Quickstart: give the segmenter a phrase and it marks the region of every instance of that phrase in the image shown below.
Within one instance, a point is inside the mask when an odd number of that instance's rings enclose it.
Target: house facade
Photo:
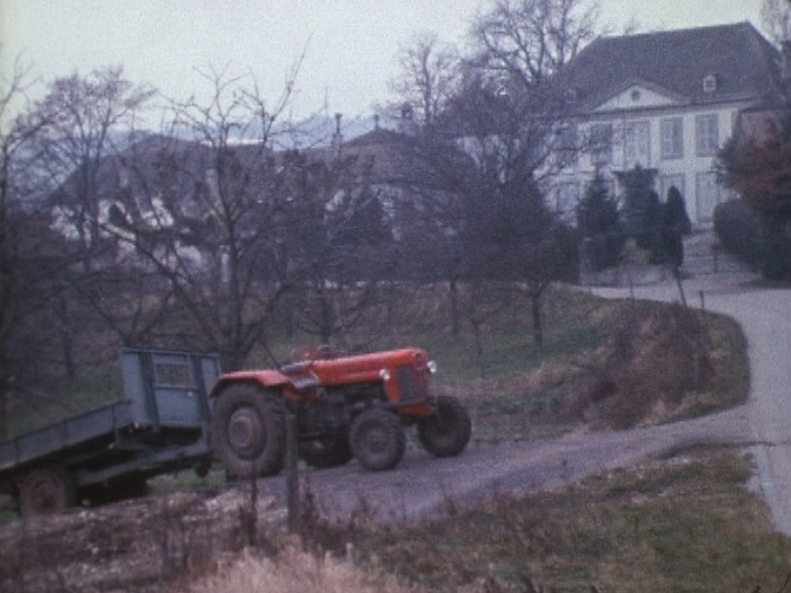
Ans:
[[[664,201],[670,187],[675,186],[684,196],[691,221],[700,228],[710,225],[715,206],[730,197],[730,192],[719,185],[713,165],[718,150],[733,132],[741,112],[774,100],[779,95],[783,70],[780,53],[748,22],[736,24],[600,38],[579,53],[563,74],[564,100],[571,116],[561,135],[561,145],[574,145],[579,150],[563,152],[561,173],[554,179],[551,191],[557,209],[570,217],[590,180],[598,170],[608,182],[615,196],[623,195],[619,180],[626,171],[639,167],[650,173],[660,200]]]

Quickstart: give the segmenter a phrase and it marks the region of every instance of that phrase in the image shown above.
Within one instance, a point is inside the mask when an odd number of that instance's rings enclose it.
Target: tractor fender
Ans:
[[[218,379],[212,388],[209,394],[209,398],[214,398],[224,389],[229,385],[236,383],[253,383],[265,388],[281,388],[292,385],[291,380],[284,374],[276,370],[261,370],[257,371],[242,371],[223,374]]]

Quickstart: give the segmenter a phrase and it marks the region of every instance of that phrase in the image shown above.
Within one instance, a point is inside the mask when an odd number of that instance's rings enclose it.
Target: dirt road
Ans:
[[[470,507],[489,497],[500,495],[519,495],[555,488],[588,475],[610,469],[632,465],[645,459],[663,457],[698,443],[718,443],[749,444],[752,439],[747,409],[741,407],[720,414],[675,424],[621,432],[574,435],[540,441],[487,444],[473,444],[458,458],[435,459],[416,448],[410,449],[401,464],[393,471],[374,473],[365,471],[355,464],[329,470],[311,471],[302,473],[302,488],[313,493],[321,517],[344,522],[356,514],[387,522],[411,522],[436,514]],[[283,501],[285,489],[283,476],[259,481],[263,492]]]

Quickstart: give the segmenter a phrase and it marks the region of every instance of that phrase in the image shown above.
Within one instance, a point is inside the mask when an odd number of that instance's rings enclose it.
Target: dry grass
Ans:
[[[644,421],[659,406],[671,410],[679,406],[687,395],[707,388],[715,372],[709,356],[707,337],[697,312],[678,305],[655,307],[646,313],[628,316],[603,346],[591,356],[591,372],[589,378],[581,387],[569,410],[572,417],[585,419],[587,423],[595,427],[622,429],[632,427]]]
[[[538,438],[575,430],[601,430],[629,428],[697,416],[745,402],[749,389],[749,371],[746,342],[740,328],[732,319],[674,305],[641,302],[607,301],[588,297],[584,302],[588,322],[600,339],[555,350],[553,355],[544,356],[538,365],[506,377],[471,380],[464,385],[438,384],[440,392],[460,395],[472,410],[476,427],[476,438],[483,440],[502,440]]]
[[[410,586],[399,584],[394,577],[374,568],[361,569],[349,561],[336,559],[328,554],[320,558],[291,545],[286,548],[274,559],[253,555],[248,549],[232,562],[223,567],[212,577],[193,584],[186,589],[180,588],[172,592],[187,593],[406,593],[420,590]]]

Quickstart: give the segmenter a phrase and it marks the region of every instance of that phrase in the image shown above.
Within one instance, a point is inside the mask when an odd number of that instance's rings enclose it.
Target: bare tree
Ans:
[[[62,226],[66,226],[77,238],[84,256],[84,265],[87,271],[92,267],[91,257],[101,244],[100,179],[100,167],[104,159],[118,151],[119,145],[129,141],[135,128],[135,122],[141,110],[155,92],[143,86],[136,86],[125,78],[122,66],[99,69],[84,77],[77,73],[56,80],[49,85],[49,93],[34,107],[41,118],[49,122],[45,133],[38,138],[39,157],[45,162]]]
[[[17,58],[10,74],[0,77],[0,440],[7,435],[7,403],[14,394],[29,397],[29,390],[39,374],[40,363],[46,358],[40,333],[33,328],[39,325],[56,294],[55,279],[63,261],[52,235],[46,225],[47,215],[40,210],[41,202],[34,199],[35,163],[30,157],[30,144],[48,123],[30,110],[25,93],[30,83],[30,69]]]
[[[0,78],[0,152],[0,227],[0,441],[7,436],[6,425],[7,399],[16,370],[12,355],[13,351],[14,326],[19,322],[15,310],[19,304],[19,296],[13,289],[17,263],[9,241],[9,203],[12,184],[11,175],[13,157],[24,135],[20,125],[20,120],[11,114],[12,104],[23,93],[25,73],[18,59],[10,78]]]
[[[579,0],[496,0],[490,10],[480,15],[473,27],[476,55],[465,63],[463,82],[443,113],[441,126],[416,141],[421,159],[429,164],[428,185],[441,189],[427,195],[455,196],[455,202],[448,209],[446,221],[452,221],[459,249],[447,252],[461,257],[460,277],[473,283],[508,282],[521,284],[529,298],[536,342],[542,342],[541,298],[550,281],[574,274],[576,251],[573,235],[548,209],[541,188],[565,163],[554,155],[569,121],[562,90],[557,83],[560,71],[595,34],[596,7]],[[490,290],[467,289],[463,308],[471,322],[480,324],[481,311],[497,310]],[[576,144],[560,145],[569,152],[579,149]]]
[[[184,235],[184,242],[167,245],[162,253],[154,251],[148,253],[172,284],[178,299],[201,330],[210,347],[219,351],[227,368],[239,368],[254,345],[264,337],[268,318],[282,293],[288,288],[288,274],[279,281],[266,275],[275,257],[276,229],[283,223],[284,204],[271,146],[273,125],[286,107],[290,96],[290,86],[277,103],[269,107],[252,78],[252,89],[241,88],[240,79],[213,70],[202,74],[213,84],[215,92],[208,104],[200,104],[193,100],[174,105],[176,125],[181,126],[207,149],[170,163],[177,168],[193,161],[191,171],[196,187],[193,210],[183,209],[178,216],[180,226],[195,233],[194,241]],[[198,266],[185,257],[188,252],[179,249],[192,243],[199,251]]]
[[[500,274],[506,270],[523,282],[530,300],[536,342],[542,342],[541,297],[551,280],[573,274],[576,257],[574,239],[568,229],[548,211],[542,192],[543,182],[565,166],[566,158],[581,148],[569,133],[574,129],[565,105],[561,74],[564,68],[597,33],[598,5],[587,0],[494,0],[490,9],[479,15],[471,30],[477,53],[469,75],[473,84],[465,85],[466,95],[461,96],[457,108],[467,126],[465,137],[468,153],[473,156],[477,165],[474,169],[486,194],[477,196],[475,204],[485,203],[488,216],[481,213],[471,218],[477,241],[486,246],[479,253],[499,254]]]
[[[193,98],[172,104],[172,123],[167,135],[148,139],[137,146],[129,191],[115,203],[114,217],[108,225],[121,243],[143,258],[165,282],[176,312],[181,316],[183,339],[193,340],[221,354],[224,368],[238,369],[253,347],[265,338],[269,317],[283,294],[292,286],[294,272],[283,263],[282,248],[288,237],[286,175],[272,147],[275,140],[274,125],[289,103],[293,80],[288,82],[281,97],[269,105],[251,76],[232,77],[225,71],[210,69],[198,73],[211,83],[214,94],[204,103]]]
[[[355,329],[378,302],[380,281],[389,277],[387,273],[392,269],[388,251],[392,239],[380,201],[369,180],[371,163],[353,156],[334,158],[327,161],[293,153],[287,159],[302,163],[294,171],[299,177],[299,182],[292,185],[295,191],[291,205],[295,210],[292,239],[289,243],[290,254],[297,267],[304,270],[304,282],[293,291],[289,299],[290,311],[296,327],[309,335],[316,336],[325,344],[345,338]]]
[[[492,76],[504,80],[517,80],[527,89],[543,83],[550,77],[561,70],[586,44],[595,38],[598,15],[598,5],[588,0],[493,0],[491,7],[477,18],[472,30],[472,36],[477,46],[481,63]]]
[[[415,36],[409,44],[401,48],[398,55],[399,75],[391,81],[391,88],[397,97],[391,108],[396,112],[396,116],[408,119],[420,126],[427,126],[433,123],[442,112],[457,89],[460,78],[460,58],[455,47],[441,42],[435,33],[423,33]]]
[[[508,283],[522,285],[530,300],[536,341],[540,343],[543,337],[540,313],[540,298],[550,282],[561,277],[574,263],[574,250],[568,234],[547,208],[539,183],[548,154],[546,143],[550,123],[525,110],[530,102],[498,94],[495,84],[478,79],[466,87],[466,93],[457,96],[442,120],[449,129],[439,129],[414,140],[415,162],[423,162],[423,168],[413,178],[422,211],[430,211],[437,224],[435,231],[411,242],[427,246],[420,251],[441,254],[447,259],[434,265],[435,270],[447,274],[452,310],[467,317],[473,327],[480,327],[486,315],[498,310],[497,295],[505,302],[513,299],[515,292],[501,289]],[[487,283],[500,283],[500,288],[494,291],[485,289]]]
[[[779,45],[791,40],[791,4],[786,0],[763,0],[761,11],[761,15],[764,29],[772,40]]]
[[[542,176],[547,174],[548,147],[552,121],[534,118],[530,102],[517,98],[497,96],[480,97],[481,86],[472,89],[468,104],[459,107],[468,114],[467,121],[477,121],[476,127],[465,137],[467,153],[471,156],[472,164],[466,170],[463,189],[465,218],[461,236],[464,242],[469,277],[478,281],[494,281],[520,283],[530,300],[535,342],[539,344],[543,342],[543,326],[541,318],[541,297],[551,281],[567,277],[575,259],[575,249],[569,232],[548,208],[540,184]],[[485,295],[488,291],[478,290],[473,293]]]
[[[79,260],[79,264],[62,269],[58,309],[60,313],[56,326],[61,339],[62,360],[70,378],[77,374],[76,352],[83,350],[74,345],[90,316],[85,296],[95,295],[101,288],[98,282],[106,266],[107,243],[102,232],[102,224],[108,202],[101,191],[107,182],[101,177],[107,170],[103,165],[133,133],[137,116],[154,93],[151,89],[133,84],[124,77],[121,66],[97,70],[85,77],[77,73],[50,82],[46,97],[31,106],[35,116],[47,124],[35,137],[34,155],[39,167],[37,173],[51,202],[55,228],[69,240],[65,245]]]

